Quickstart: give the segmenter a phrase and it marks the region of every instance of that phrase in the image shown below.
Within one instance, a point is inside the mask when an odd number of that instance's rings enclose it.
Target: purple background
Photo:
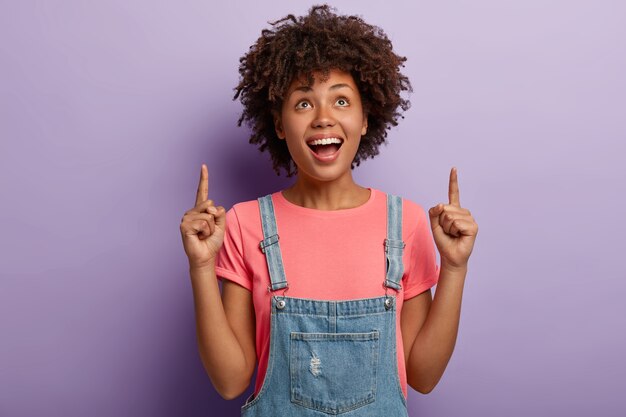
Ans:
[[[178,225],[184,212],[193,206],[201,162],[209,165],[211,198],[225,207],[287,186],[291,181],[275,176],[268,158],[247,143],[248,129],[235,127],[241,106],[232,100],[239,59],[270,21],[292,12],[302,15],[312,3],[287,1],[117,1],[0,1],[0,328],[0,416],[172,416],[237,415],[244,397],[227,403],[216,394],[201,364],[196,347],[192,293]],[[355,172],[357,183],[404,195],[428,208],[446,200],[449,167],[458,166],[462,206],[469,208],[481,227],[467,277],[458,344],[443,378],[431,394],[409,393],[411,416],[622,416],[626,414],[625,378],[624,217],[626,114],[626,5],[620,1],[526,0],[525,1],[335,2],[341,13],[358,14],[387,31],[398,53],[409,57],[405,71],[413,83],[412,106],[377,159],[364,162]]]

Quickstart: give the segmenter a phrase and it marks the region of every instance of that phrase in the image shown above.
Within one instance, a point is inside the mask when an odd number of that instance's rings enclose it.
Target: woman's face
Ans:
[[[298,177],[304,176],[320,181],[331,181],[339,179],[347,175],[351,176],[351,164],[358,149],[361,137],[367,131],[367,118],[364,114],[360,94],[351,74],[340,70],[331,70],[327,80],[320,83],[321,73],[314,73],[314,85],[307,85],[306,80],[301,78],[293,81],[289,87],[283,103],[280,116],[275,119],[276,132],[279,138],[286,141],[289,152],[298,169]]]

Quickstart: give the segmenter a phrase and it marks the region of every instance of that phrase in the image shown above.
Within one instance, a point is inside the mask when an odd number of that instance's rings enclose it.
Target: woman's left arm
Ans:
[[[459,325],[462,296],[469,257],[472,251],[478,230],[478,226],[468,210],[460,207],[458,183],[456,168],[452,168],[450,176],[449,189],[449,204],[439,204],[429,210],[430,221],[434,239],[440,254],[441,264],[435,297],[431,301],[431,292],[427,291],[405,302],[402,309],[401,324],[403,338],[408,384],[418,391],[425,394],[432,391],[442,376],[454,349]]]

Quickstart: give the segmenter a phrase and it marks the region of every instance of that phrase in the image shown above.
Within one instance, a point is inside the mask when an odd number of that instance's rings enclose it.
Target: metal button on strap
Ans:
[[[286,302],[283,300],[278,300],[276,304],[276,308],[280,310],[281,310],[285,308]]]
[[[388,311],[390,309],[392,305],[392,302],[391,298],[386,298],[384,302],[385,307]]]

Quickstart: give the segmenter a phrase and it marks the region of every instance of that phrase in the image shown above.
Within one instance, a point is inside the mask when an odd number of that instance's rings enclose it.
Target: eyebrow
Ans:
[[[290,95],[296,91],[308,92],[312,91],[312,87],[305,85],[301,85],[303,86],[296,87],[293,91],[288,94]],[[352,90],[354,89],[349,85],[344,83],[340,83],[338,84],[333,85],[328,89],[331,91],[346,87],[351,89]]]

